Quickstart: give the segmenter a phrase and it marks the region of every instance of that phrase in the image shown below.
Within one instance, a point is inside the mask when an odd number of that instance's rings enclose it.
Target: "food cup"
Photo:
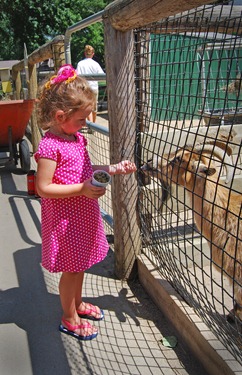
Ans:
[[[111,176],[106,171],[102,170],[97,170],[93,172],[92,180],[92,184],[99,187],[105,187],[109,184],[111,180]]]

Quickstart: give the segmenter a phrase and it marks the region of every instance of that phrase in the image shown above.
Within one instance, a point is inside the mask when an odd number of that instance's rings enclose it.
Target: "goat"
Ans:
[[[224,86],[220,89],[223,91],[227,91],[229,93],[234,93],[238,96],[237,97],[241,94],[241,87],[242,83],[241,78],[241,73],[239,72],[236,76],[236,78],[227,85]]]
[[[206,154],[212,152],[211,145],[200,145],[193,148],[188,146],[182,148],[174,153],[162,158],[158,157],[151,160],[140,168],[144,173],[158,178],[166,186],[171,186],[172,183],[183,186],[188,194],[194,216],[195,223],[199,232],[203,235],[210,245],[212,261],[215,266],[222,274],[228,278],[234,290],[235,302],[234,308],[228,317],[232,318],[233,313],[242,322],[242,233],[241,214],[242,196],[231,191],[226,187],[218,183],[219,176],[211,162],[211,158]],[[222,160],[225,160],[225,154],[215,146],[212,146],[214,154]],[[227,174],[226,183],[230,182],[233,175],[228,165],[230,160],[226,159],[227,169]]]

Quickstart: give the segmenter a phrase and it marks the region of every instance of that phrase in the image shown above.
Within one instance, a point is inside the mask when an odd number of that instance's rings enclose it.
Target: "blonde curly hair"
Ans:
[[[71,117],[76,111],[86,107],[91,104],[94,109],[95,103],[95,95],[88,83],[84,78],[77,76],[76,78],[67,84],[65,81],[51,85],[50,87],[46,84],[48,80],[43,82],[39,87],[38,93],[37,108],[37,113],[38,123],[40,127],[44,130],[48,130],[54,122],[55,114],[58,110],[62,110],[67,117]]]

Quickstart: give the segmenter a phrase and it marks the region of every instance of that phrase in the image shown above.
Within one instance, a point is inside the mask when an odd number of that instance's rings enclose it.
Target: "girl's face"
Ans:
[[[86,108],[78,110],[79,111],[74,112],[74,114],[70,117],[66,119],[63,119],[63,122],[61,123],[61,127],[64,133],[67,134],[73,134],[83,127],[86,126],[86,119],[91,112],[93,108],[92,105],[88,105]]]

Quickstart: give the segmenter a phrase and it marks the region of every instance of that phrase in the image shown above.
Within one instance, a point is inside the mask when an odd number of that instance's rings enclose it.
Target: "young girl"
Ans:
[[[59,330],[80,340],[90,340],[96,337],[98,333],[96,328],[85,319],[100,321],[105,317],[103,311],[98,307],[82,301],[82,287],[84,275],[84,271],[105,258],[109,247],[105,235],[97,199],[105,194],[105,188],[92,185],[91,180],[93,169],[103,169],[112,175],[133,173],[136,169],[135,165],[129,161],[123,161],[117,164],[108,166],[92,166],[86,147],[87,142],[83,135],[77,131],[86,125],[85,120],[92,110],[95,103],[95,97],[86,80],[78,76],[74,68],[68,64],[61,67],[56,76],[54,76],[40,88],[40,98],[37,106],[39,121],[43,130],[48,130],[40,142],[38,150],[35,154],[37,165],[36,187],[41,198],[42,232],[42,266],[50,272],[62,272],[59,285],[59,291],[63,314]]]

